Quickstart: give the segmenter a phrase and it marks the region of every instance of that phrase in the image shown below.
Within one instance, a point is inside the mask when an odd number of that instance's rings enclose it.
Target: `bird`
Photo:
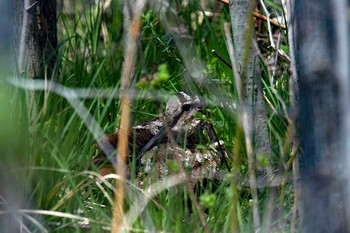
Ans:
[[[149,167],[149,156],[145,156],[147,153],[151,155],[155,154],[159,148],[166,148],[161,151],[158,150],[158,154],[173,153],[169,151],[169,137],[168,133],[172,134],[178,148],[184,150],[184,156],[187,161],[192,161],[194,167],[198,167],[198,162],[193,161],[188,157],[195,157],[202,161],[198,156],[200,153],[196,147],[199,144],[212,144],[217,140],[213,126],[206,121],[197,118],[196,113],[203,112],[205,105],[204,100],[195,95],[183,92],[179,92],[171,96],[167,102],[163,117],[158,117],[152,120],[141,122],[131,128],[128,133],[129,149],[130,154],[128,160],[129,164],[135,159],[137,173],[139,172],[142,165]],[[104,175],[115,172],[114,168],[116,163],[116,158],[115,153],[108,155],[104,154],[105,147],[110,146],[116,149],[118,140],[118,132],[104,136],[101,140],[99,144],[101,151],[98,155],[94,157],[92,163],[99,168],[99,174]],[[208,159],[208,152],[201,154]],[[216,154],[215,157],[223,157]]]

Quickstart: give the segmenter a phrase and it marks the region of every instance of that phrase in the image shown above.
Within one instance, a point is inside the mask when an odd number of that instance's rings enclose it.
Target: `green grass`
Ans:
[[[66,213],[90,219],[90,232],[102,232],[102,227],[110,226],[112,215],[112,205],[114,180],[109,180],[104,185],[97,182],[97,174],[87,169],[91,166],[91,159],[97,152],[93,146],[96,141],[82,119],[66,99],[53,93],[35,92],[34,103],[29,103],[30,91],[16,90],[19,120],[23,132],[20,136],[25,146],[17,150],[23,155],[17,174],[28,184],[29,200],[37,210],[49,210],[52,214],[42,216],[42,220],[52,232],[83,232],[81,221],[61,215]],[[64,86],[74,88],[113,88],[117,94],[120,83],[123,58],[122,10],[117,1],[113,1],[107,12],[102,13],[101,9],[95,5],[83,10],[77,6],[75,17],[60,15],[58,23],[59,29],[60,46],[57,53],[57,67],[51,78]],[[142,97],[151,91],[173,93],[184,90],[185,85],[183,77],[185,73],[182,60],[173,41],[158,19],[157,12],[147,9],[142,16],[142,30],[140,39],[143,52],[143,56],[138,55],[133,80],[134,85],[144,78],[147,74],[156,75],[160,65],[165,64],[170,74],[168,81],[153,85],[147,85],[139,89],[132,108],[133,118],[131,123],[150,119],[159,114],[160,103]],[[202,24],[195,30],[188,26],[197,57],[205,63],[206,69],[202,74],[213,89],[192,89],[198,94],[215,103],[218,90],[232,101],[236,102],[236,92],[232,70],[211,53],[213,49],[229,62],[229,58],[226,46],[222,23],[230,21],[228,6],[223,6],[213,18],[205,18]],[[158,194],[151,200],[132,226],[131,232],[152,232],[156,231],[171,232],[203,232],[199,217],[191,202],[184,183],[166,189]],[[291,151],[287,130],[288,125],[281,100],[288,107],[289,103],[288,80],[289,67],[286,61],[278,59],[279,68],[273,80],[265,61],[261,60],[264,95],[276,111],[272,111],[270,106],[266,104],[269,119],[270,135],[273,147],[273,162],[276,169],[290,178],[291,168],[284,170],[283,166],[289,161]],[[213,232],[230,232],[231,223],[232,191],[230,179],[222,181],[211,181],[205,186],[198,185],[198,196],[202,203],[209,229]],[[240,153],[230,157],[239,161],[239,172],[243,178],[247,176],[247,161],[243,141],[236,139],[237,118],[224,108],[216,105],[208,107],[208,118],[213,124],[218,135],[225,143],[230,152],[238,142],[242,144]],[[119,123],[119,98],[83,98],[82,103],[106,133],[114,132]],[[273,204],[278,214],[273,221],[275,232],[289,232],[293,201],[293,187],[290,179],[283,185],[278,187],[277,197]],[[252,206],[249,188],[243,185],[237,187],[238,202],[236,207],[239,232],[253,232]],[[179,15],[186,25],[192,25],[191,13],[202,9],[196,1],[190,1],[190,6],[180,9]],[[143,191],[131,185],[127,185],[126,212],[134,205],[137,198],[144,196]],[[266,208],[266,201],[270,194],[266,188],[259,189],[259,206],[263,216]],[[106,26],[108,33],[106,44],[102,38],[102,23]],[[262,56],[268,56],[273,50],[265,46]],[[288,45],[286,34],[282,33],[281,42]],[[262,22],[263,27],[260,32],[266,36],[267,30]],[[29,114],[29,107],[36,109]],[[281,10],[276,6],[270,6],[277,10]],[[161,104],[164,109],[164,100]]]

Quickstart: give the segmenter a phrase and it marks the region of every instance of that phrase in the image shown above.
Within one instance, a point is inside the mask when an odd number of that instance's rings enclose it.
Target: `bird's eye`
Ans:
[[[183,109],[182,107],[183,111],[189,111],[191,109],[191,105],[190,104],[187,104],[183,105]]]

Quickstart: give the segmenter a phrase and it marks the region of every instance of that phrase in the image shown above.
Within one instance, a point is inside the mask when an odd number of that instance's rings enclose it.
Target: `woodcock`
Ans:
[[[175,172],[176,162],[175,156],[179,156],[185,168],[191,172],[191,176],[208,176],[215,177],[218,172],[222,160],[225,161],[226,153],[223,147],[223,142],[219,141],[212,126],[209,122],[197,118],[196,113],[202,112],[205,105],[204,100],[194,95],[180,92],[172,96],[167,102],[164,117],[155,118],[154,120],[142,122],[130,129],[129,136],[129,149],[130,155],[128,161],[130,164],[134,159],[136,166],[136,170],[138,174],[158,174],[158,179],[169,173]],[[109,158],[101,151],[93,160],[94,165],[98,167],[101,175],[105,175],[114,171],[112,163],[115,163],[115,154]],[[110,145],[115,149],[118,141],[118,132],[101,138],[100,146]],[[169,141],[172,136],[175,140],[175,145]]]

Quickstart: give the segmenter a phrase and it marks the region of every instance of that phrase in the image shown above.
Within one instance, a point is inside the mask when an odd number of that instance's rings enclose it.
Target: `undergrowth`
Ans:
[[[19,109],[25,137],[24,141],[26,157],[20,172],[28,175],[30,198],[29,202],[39,210],[52,211],[41,219],[50,232],[101,232],[109,230],[112,214],[114,178],[101,181],[96,169],[91,169],[91,159],[99,152],[94,146],[96,140],[82,118],[67,100],[61,96],[50,92],[35,92],[35,102],[29,102],[32,91],[18,90],[18,102],[25,103]],[[197,88],[182,77],[186,74],[186,68],[177,50],[175,42],[160,21],[157,11],[150,7],[142,14],[142,30],[140,36],[140,47],[143,51],[138,53],[133,84],[137,87],[132,109],[131,125],[157,117],[166,100],[162,93],[172,94],[181,91],[189,91],[201,96],[210,103],[218,103],[216,90],[219,90],[227,95],[232,104],[237,102],[237,94],[232,70],[211,51],[215,50],[225,61],[230,62],[225,40],[223,22],[230,22],[229,9],[227,5],[217,2],[205,10],[212,10],[213,16],[206,17],[198,24],[198,18],[203,9],[198,1],[190,1],[186,7],[180,6],[182,1],[178,1],[179,17],[188,31],[185,36],[189,36],[196,49],[196,58],[204,62],[206,70],[199,71],[206,81],[217,89],[205,89]],[[93,97],[80,99],[81,103],[94,118],[106,134],[112,133],[119,127],[119,100],[118,96],[121,76],[124,43],[123,38],[123,17],[120,3],[113,0],[108,8],[104,9],[99,4],[85,5],[76,2],[73,14],[60,13],[58,20],[60,44],[57,53],[57,65],[49,79],[69,88],[88,88],[100,90],[109,89],[115,96],[101,98]],[[263,91],[266,102],[265,106],[269,119],[269,133],[273,148],[272,162],[277,172],[287,178],[272,191],[263,186],[258,188],[259,205],[262,215],[271,214],[274,232],[289,232],[293,207],[293,186],[291,180],[291,150],[288,137],[286,114],[289,104],[289,64],[287,60],[276,55],[274,49],[269,46],[267,27],[265,22],[259,22],[257,30],[261,52]],[[229,152],[229,161],[238,160],[240,165],[238,189],[231,189],[233,177],[228,174],[223,180],[209,180],[200,182],[195,186],[195,191],[202,206],[209,228],[213,232],[230,232],[232,208],[236,210],[239,232],[253,232],[252,211],[252,203],[248,182],[246,153],[243,145],[239,154],[232,153],[235,144],[245,142],[236,138],[237,120],[228,109],[217,104],[210,104],[206,110],[206,119],[213,124],[218,136],[224,143]],[[173,184],[158,193],[150,200],[131,226],[130,232],[203,232],[198,214],[192,204],[183,182],[179,184]],[[144,190],[136,185],[135,177],[131,176],[127,189],[125,212],[138,205],[150,184],[145,180]],[[281,46],[288,47],[286,32],[280,29],[273,29],[279,32]],[[272,214],[267,209],[267,201],[271,195],[275,195]],[[281,13],[281,7],[266,1],[271,10]],[[165,81],[153,82],[144,81],[164,75],[165,71]],[[145,98],[150,93],[157,93],[158,99]],[[239,196],[235,207],[231,202],[233,195]],[[222,171],[228,170],[222,165]]]

